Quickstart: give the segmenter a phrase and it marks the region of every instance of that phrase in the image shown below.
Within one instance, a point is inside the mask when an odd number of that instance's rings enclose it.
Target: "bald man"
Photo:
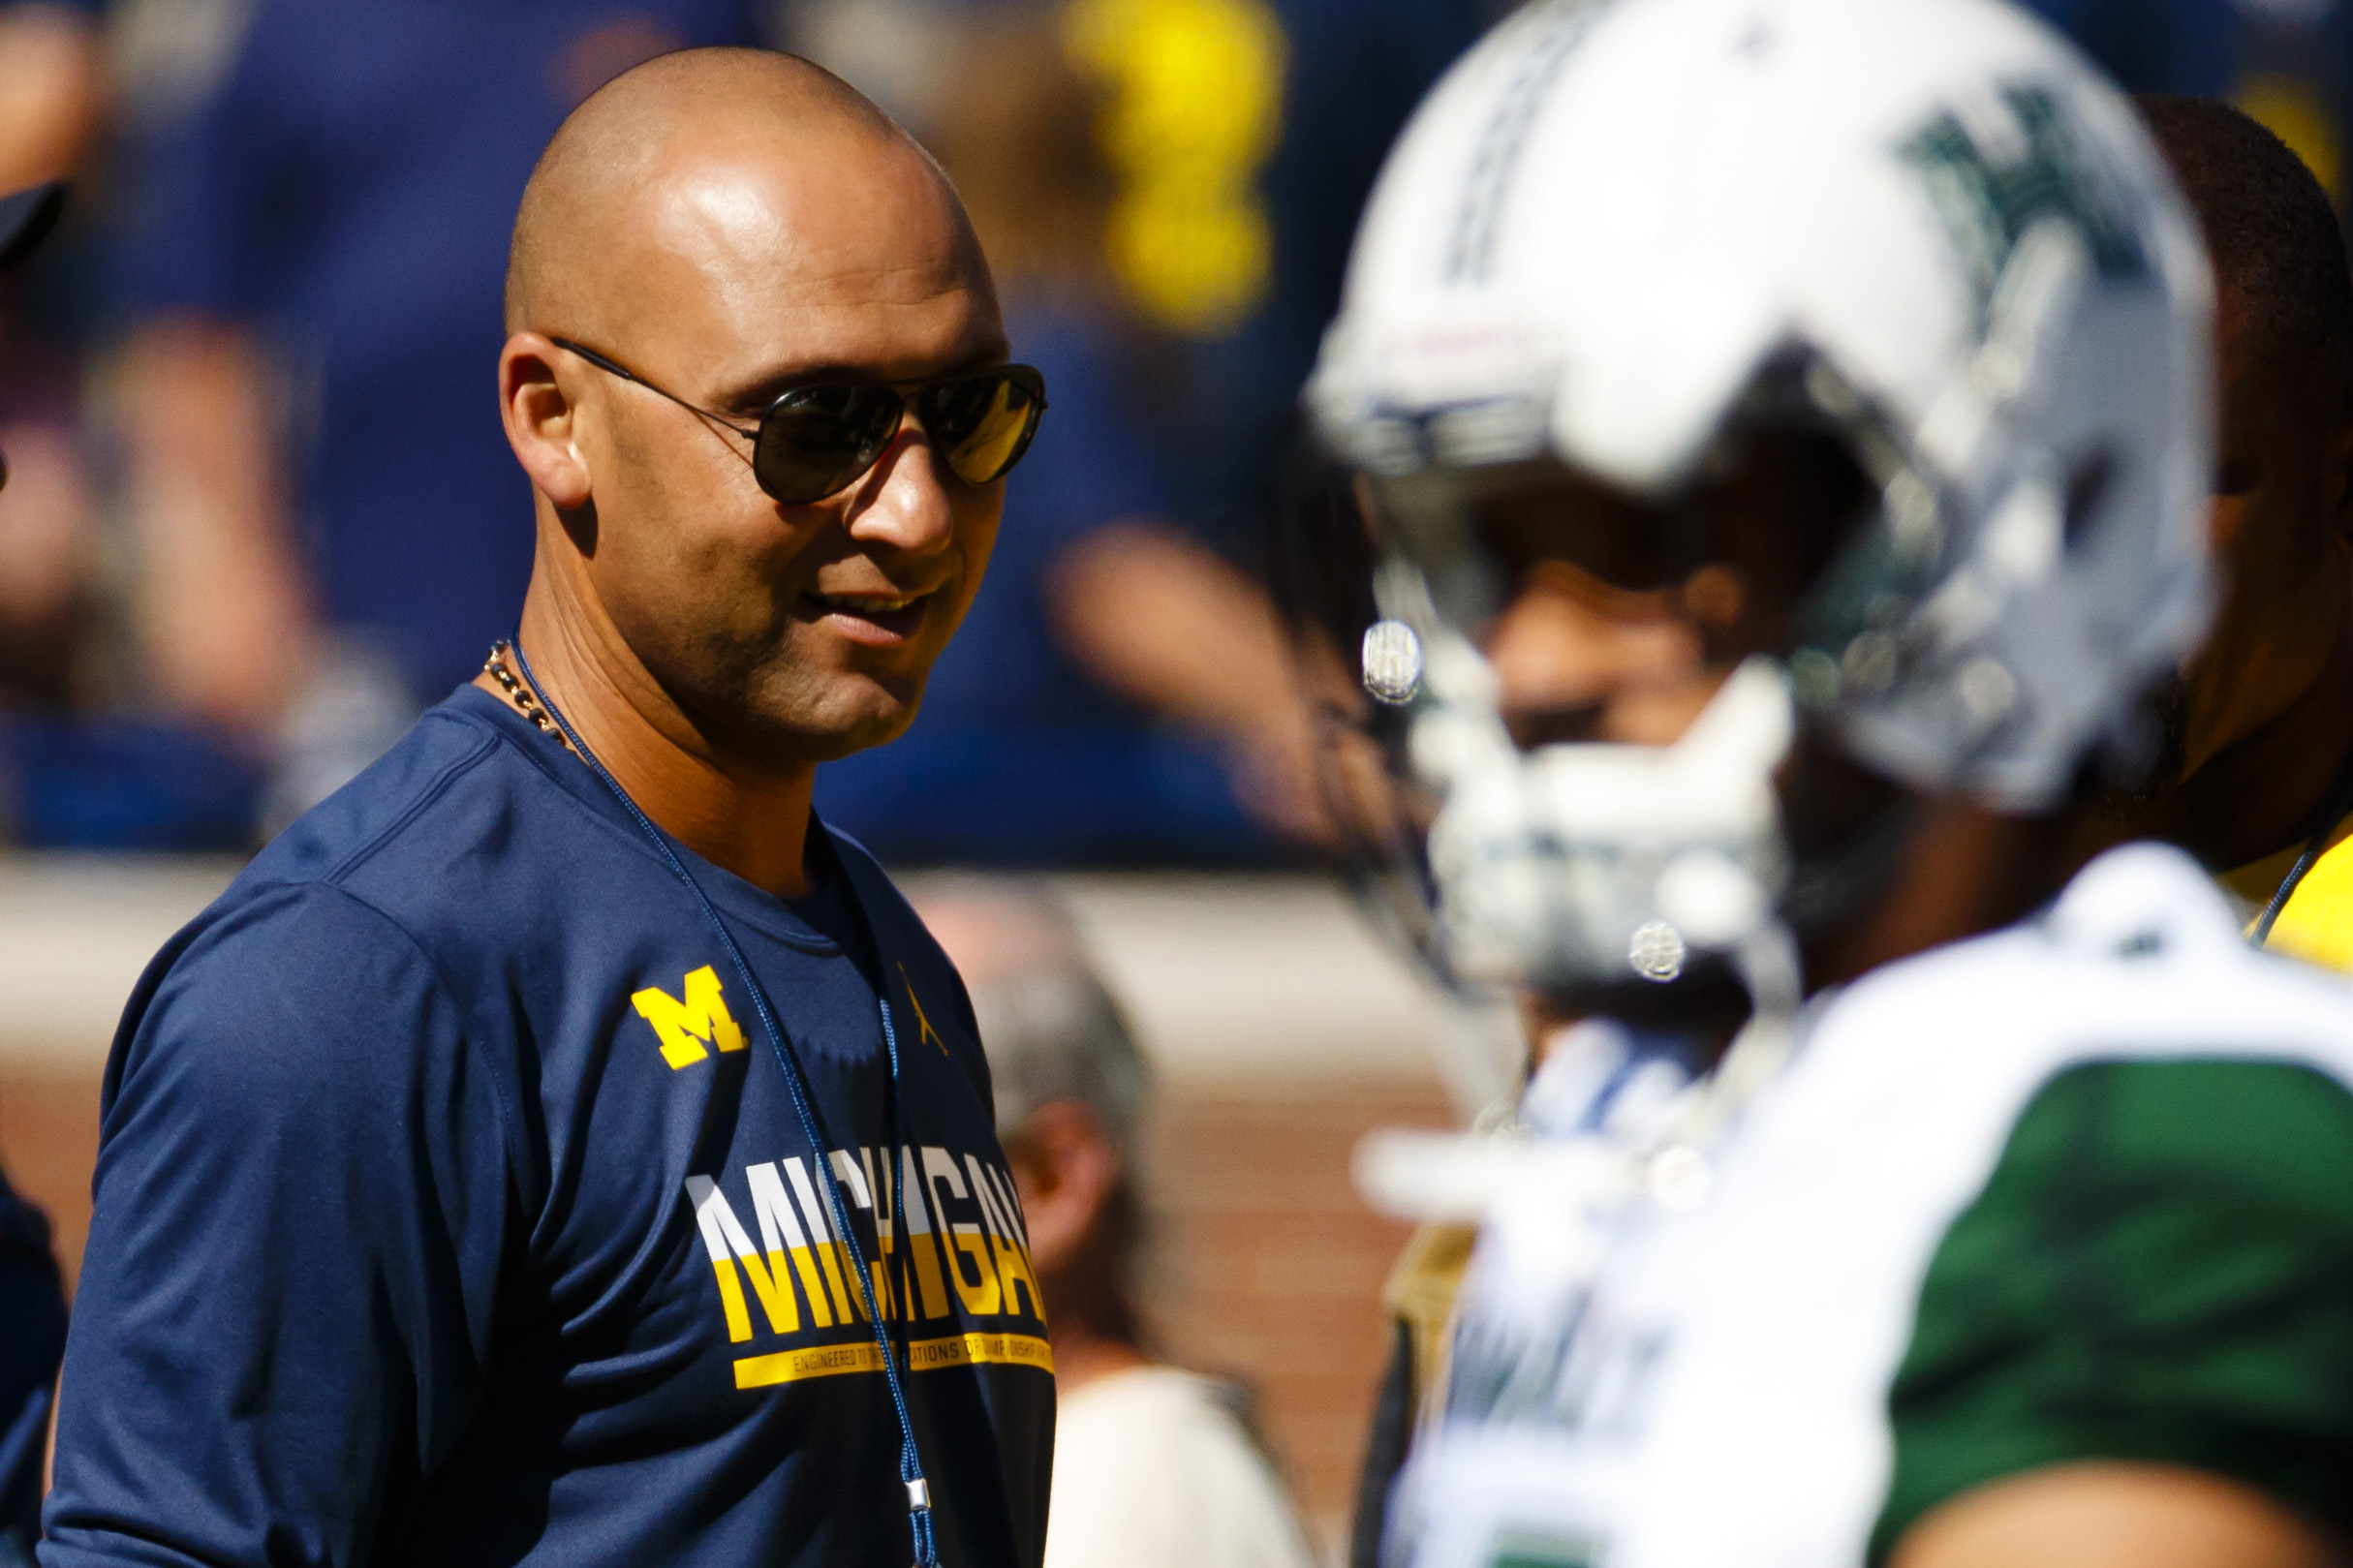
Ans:
[[[499,384],[507,435],[537,489],[537,557],[519,634],[381,762],[285,834],[154,962],[125,1015],[107,1079],[95,1215],[68,1355],[44,1564],[219,1564],[1037,1565],[1042,1548],[1054,1417],[1052,1356],[1016,1192],[993,1131],[989,1077],[958,976],[876,865],[810,814],[816,765],[898,735],[985,569],[1008,468],[1034,428],[1041,390],[1008,354],[987,269],[956,199],[922,151],[841,82],[789,57],[704,50],[652,61],[587,100],[542,155],[517,222]]]

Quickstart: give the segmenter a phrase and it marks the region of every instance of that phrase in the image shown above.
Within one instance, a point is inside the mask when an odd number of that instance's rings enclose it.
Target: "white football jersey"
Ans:
[[[1813,1006],[1789,1064],[1705,1149],[1705,1166],[1661,1198],[1588,1205],[1570,1193],[1516,1194],[1492,1216],[1461,1303],[1446,1413],[1423,1437],[1393,1493],[1385,1560],[1413,1568],[1826,1568],[1869,1561],[1944,1496],[2006,1473],[2073,1458],[2154,1459],[2219,1468],[2326,1517],[2353,1424],[2340,1395],[2299,1392],[2340,1377],[2353,1328],[2344,1272],[2353,1253],[2353,1193],[2329,1190],[2353,1165],[2353,994],[2336,976],[2249,950],[2232,911],[2194,863],[2171,849],[2136,845],[2101,857],[2037,920],[1881,968]],[[1531,1214],[1550,1214],[1558,1235],[1532,1245]]]

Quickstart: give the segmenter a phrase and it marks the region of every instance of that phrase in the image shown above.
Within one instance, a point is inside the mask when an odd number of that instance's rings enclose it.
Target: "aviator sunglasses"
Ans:
[[[780,504],[808,505],[836,494],[869,472],[893,441],[912,402],[933,446],[959,480],[981,486],[1005,476],[1026,453],[1045,406],[1043,377],[1035,367],[1013,364],[921,383],[819,382],[787,388],[762,414],[756,428],[746,428],[661,387],[602,354],[559,336],[549,340],[608,374],[641,385],[754,443],[752,465],[759,488]]]

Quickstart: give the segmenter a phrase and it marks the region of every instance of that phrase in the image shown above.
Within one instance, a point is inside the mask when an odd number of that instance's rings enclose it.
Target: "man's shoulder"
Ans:
[[[544,924],[559,880],[579,874],[580,836],[603,830],[461,692],[425,715],[398,744],[341,789],[292,824],[159,953],[135,995],[124,1024],[131,1029],[157,999],[214,985],[344,968],[355,975],[387,964],[440,975],[444,959],[479,948],[489,932],[530,933]],[[573,845],[574,853],[554,852],[558,840]]]
[[[453,701],[429,712],[390,752],[288,829],[155,956],[127,1002],[110,1056],[103,1100],[109,1115],[128,1098],[143,1104],[175,1097],[219,1111],[256,1084],[271,1084],[276,1107],[302,1106],[331,1122],[438,1090],[469,1061],[480,1062],[507,1092],[512,1073],[488,1061],[506,1048],[481,953],[495,935],[517,932],[516,903],[545,900],[547,876],[517,876],[517,859],[559,864],[561,856],[516,849],[535,767],[492,722]]]
[[[608,837],[605,826],[553,781],[542,761],[518,747],[483,709],[492,699],[463,687],[451,698],[426,713],[401,742],[336,792],[293,823],[257,856],[208,914],[310,886],[336,889],[421,935],[508,917],[511,905],[544,897],[548,879],[577,869],[579,845]]]
[[[436,811],[459,782],[480,773],[505,748],[500,732],[455,695],[425,713],[400,741],[353,779],[289,825],[254,860],[236,885],[336,879],[348,876],[358,864],[388,849],[396,853],[448,825],[449,813]]]
[[[1872,1556],[1883,1559],[1912,1524],[1946,1500],[2009,1473],[2082,1460],[2153,1461],[2207,1471],[2253,1487],[2340,1530],[2353,1519],[2338,1477],[2353,1448],[2353,1400],[2341,1393],[2353,1347],[2353,1306],[2343,1287],[2353,1249],[2353,992],[2335,974],[2252,951],[2242,940],[2205,955],[2120,954],[2113,962],[2152,966],[2139,985],[2087,982],[2090,1009],[2068,998],[2056,1008],[2069,1022],[2016,1062],[1987,1100],[2004,1114],[1984,1118],[1963,1204],[1941,1226],[1916,1292],[1911,1337],[1887,1398],[1898,1456]]]
[[[1943,947],[1873,971],[1837,999],[1825,1019],[1842,1032],[1885,1037],[1893,1030],[1931,1052],[1940,1045],[1982,1066],[2043,1076],[2076,1059],[2241,1058],[2296,1061],[2353,1082],[2353,989],[2336,974],[2250,948],[2235,909],[2192,859],[2169,847],[2140,843],[2110,851],[2084,869],[2047,910],[2035,918],[1989,936]]]

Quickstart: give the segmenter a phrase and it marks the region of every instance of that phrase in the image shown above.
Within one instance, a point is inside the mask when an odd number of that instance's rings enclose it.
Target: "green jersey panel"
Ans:
[[[2353,1474],[2353,1092],[2307,1065],[2253,1061],[2194,1060],[2089,1061],[2060,1073],[2029,1102],[1982,1193],[1944,1235],[1924,1280],[1912,1338],[1889,1396],[1897,1458],[1887,1502],[1872,1543],[1876,1563],[1922,1515],[1971,1487],[2041,1465],[2093,1459],[2169,1461],[2242,1480],[2342,1530],[2353,1522],[2345,1477]]]

